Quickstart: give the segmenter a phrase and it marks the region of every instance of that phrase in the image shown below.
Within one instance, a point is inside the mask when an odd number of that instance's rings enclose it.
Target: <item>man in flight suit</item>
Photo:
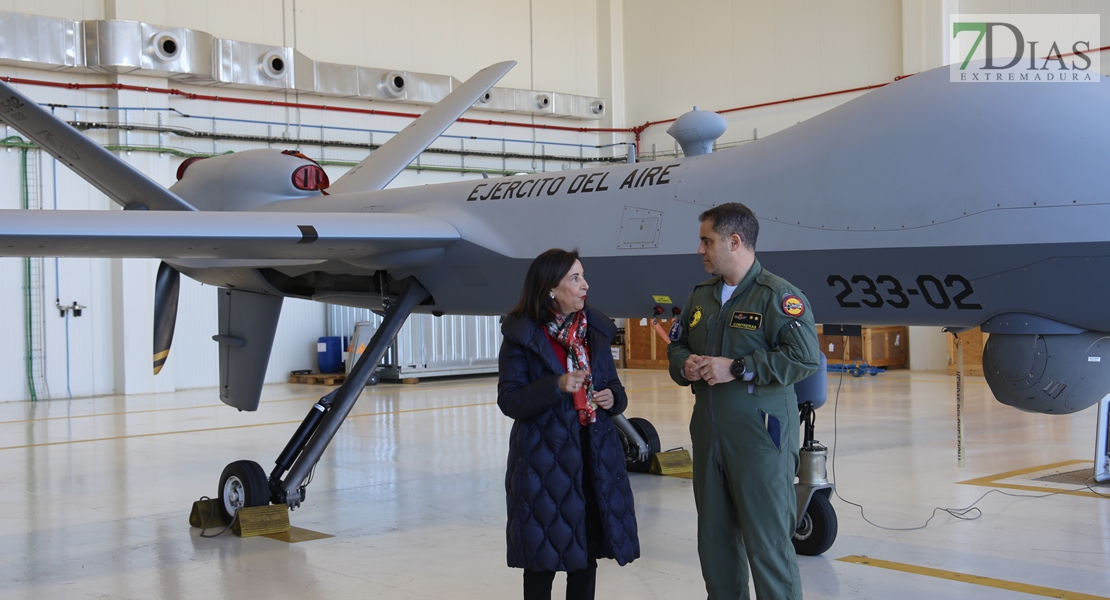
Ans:
[[[794,480],[799,461],[799,414],[793,385],[817,370],[819,350],[813,315],[803,294],[789,283],[763,269],[754,254],[759,224],[751,210],[739,203],[726,203],[701,213],[699,254],[712,278],[696,286],[671,331],[672,342],[668,348],[671,376],[679,385],[692,385],[696,400],[690,428],[693,444],[695,502],[698,512],[698,549],[709,600],[749,599],[749,566],[759,600],[802,599],[802,590],[792,538],[797,522]]]

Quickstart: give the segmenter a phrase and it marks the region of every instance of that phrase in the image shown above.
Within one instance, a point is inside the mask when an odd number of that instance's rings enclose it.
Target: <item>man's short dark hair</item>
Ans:
[[[699,222],[711,220],[714,232],[724,239],[736,233],[748,249],[754,252],[759,232],[759,224],[753,212],[744,203],[732,202],[719,205],[703,212],[699,217]]]

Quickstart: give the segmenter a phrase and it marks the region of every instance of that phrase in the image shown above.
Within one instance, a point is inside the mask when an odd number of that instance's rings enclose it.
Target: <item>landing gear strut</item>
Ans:
[[[798,521],[792,540],[797,555],[818,556],[828,550],[836,539],[838,524],[836,514],[831,503],[831,495],[835,485],[828,483],[826,468],[827,448],[814,439],[815,425],[815,410],[824,404],[827,398],[827,383],[826,358],[820,354],[820,363],[817,372],[794,386],[799,403],[800,421],[804,428],[803,443],[800,449],[800,463],[796,482],[794,486],[796,496]]]
[[[250,461],[237,461],[226,468],[220,484],[221,512],[239,502],[245,506],[260,506],[268,503],[285,504],[291,509],[298,507],[305,499],[305,490],[316,464],[369,381],[376,378],[375,370],[392,340],[414,308],[430,295],[413,277],[402,281],[402,289],[395,302],[387,304],[383,321],[341,386],[322,398],[313,406],[276,461],[276,465],[267,480],[261,466]],[[388,293],[383,285],[383,297]]]
[[[798,511],[798,524],[792,540],[797,554],[812,556],[820,555],[830,548],[836,538],[838,522],[830,498],[833,487],[826,479],[827,448],[814,439],[814,410],[811,402],[804,402],[800,408],[802,422],[805,429],[804,443],[800,451],[800,465],[795,489]]]

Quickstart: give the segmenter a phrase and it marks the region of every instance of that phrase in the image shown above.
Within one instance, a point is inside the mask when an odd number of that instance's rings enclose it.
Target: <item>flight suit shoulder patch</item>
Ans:
[[[682,334],[682,327],[680,319],[675,318],[673,322],[668,334],[669,339],[673,342],[677,341],[681,338]]]
[[[735,328],[754,331],[760,329],[763,317],[760,313],[737,311],[733,313],[730,323],[730,328]]]
[[[695,306],[692,310],[689,319],[688,326],[691,330],[699,324],[703,315],[703,308],[700,306]]]
[[[781,307],[784,313],[789,316],[795,318],[800,317],[805,313],[806,309],[804,302],[800,297],[792,293],[787,292],[783,294]]]

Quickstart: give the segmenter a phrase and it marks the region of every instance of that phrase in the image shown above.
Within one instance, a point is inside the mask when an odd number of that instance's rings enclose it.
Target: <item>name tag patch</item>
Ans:
[[[730,327],[748,330],[757,330],[761,327],[762,319],[762,315],[758,313],[744,312],[737,311],[733,313],[730,323]]]

